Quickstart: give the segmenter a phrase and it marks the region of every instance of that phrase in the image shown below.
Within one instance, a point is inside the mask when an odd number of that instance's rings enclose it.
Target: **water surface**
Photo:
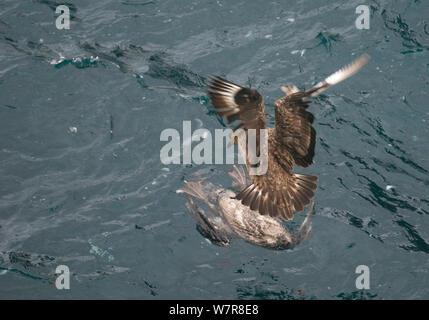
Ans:
[[[429,299],[429,197],[428,89],[429,59],[429,7],[424,0],[370,0],[371,18],[369,31],[355,29],[357,1],[239,1],[211,0],[187,1],[159,0],[150,1],[112,0],[98,1],[68,0],[72,17],[70,30],[55,29],[55,8],[59,4],[52,0],[2,0],[0,8],[0,298],[39,298],[246,299]],[[159,159],[160,133],[165,128],[181,129],[183,120],[191,120],[194,129],[200,126],[212,130],[223,127],[213,112],[206,95],[205,78],[214,72],[242,85],[250,85],[264,96],[270,125],[274,124],[273,102],[281,96],[280,86],[290,83],[306,89],[366,51],[373,58],[361,72],[315,99],[309,110],[316,116],[317,139],[315,165],[298,171],[320,176],[316,210],[313,220],[314,233],[310,241],[290,251],[272,251],[235,240],[228,249],[213,246],[198,233],[177,189],[202,166],[163,165]],[[55,267],[64,264],[71,270],[71,290],[55,289]],[[228,165],[206,165],[211,180],[229,187]],[[370,290],[357,290],[355,268],[362,263],[370,268]]]

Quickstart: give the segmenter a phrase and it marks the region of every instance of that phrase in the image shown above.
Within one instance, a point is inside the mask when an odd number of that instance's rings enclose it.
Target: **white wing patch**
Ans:
[[[365,66],[370,59],[370,57],[368,54],[364,54],[357,59],[352,62],[339,70],[328,77],[323,81],[318,83],[314,88],[308,91],[313,91],[310,96],[314,97],[326,90],[329,86],[337,84],[342,81],[348,78],[356,73],[364,66]]]
[[[370,57],[368,54],[364,54],[354,61],[348,65],[339,70],[324,80],[330,85],[334,85],[348,78],[356,73],[369,61]]]

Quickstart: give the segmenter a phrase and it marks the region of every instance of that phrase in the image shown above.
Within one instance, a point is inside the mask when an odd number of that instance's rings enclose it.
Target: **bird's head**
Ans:
[[[257,103],[261,102],[262,98],[262,96],[255,90],[250,89],[246,88],[244,88],[239,91],[236,94],[234,98],[236,104],[241,105],[249,103]]]

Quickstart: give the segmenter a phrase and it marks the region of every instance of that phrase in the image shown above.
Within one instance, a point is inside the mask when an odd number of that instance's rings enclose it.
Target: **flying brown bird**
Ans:
[[[309,90],[300,91],[296,86],[280,87],[286,95],[275,102],[275,128],[266,128],[265,108],[262,96],[255,90],[237,85],[218,76],[212,77],[209,82],[209,96],[214,107],[220,116],[225,117],[228,123],[239,121],[239,125],[234,128],[234,132],[242,127],[247,133],[249,129],[268,129],[268,168],[266,173],[262,175],[251,175],[252,183],[236,195],[237,199],[247,206],[263,215],[280,216],[287,220],[293,219],[294,212],[301,212],[310,202],[317,187],[317,176],[293,173],[293,164],[295,163],[301,167],[307,167],[313,163],[316,138],[316,132],[312,125],[314,118],[313,114],[307,111],[311,98],[326,90],[329,86],[337,84],[359,71],[370,59],[369,55],[364,54],[353,62],[331,75]],[[261,144],[260,137],[257,133],[256,138],[257,151]],[[248,171],[252,165],[246,155],[246,164]]]

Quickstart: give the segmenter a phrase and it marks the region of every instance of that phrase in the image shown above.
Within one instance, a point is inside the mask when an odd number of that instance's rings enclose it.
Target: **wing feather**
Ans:
[[[309,99],[316,96],[326,90],[329,86],[334,85],[348,78],[359,71],[370,59],[369,55],[365,54],[326,78],[311,89],[303,91],[295,90],[291,90],[289,94],[275,102],[276,136],[279,146],[286,148],[291,152],[294,162],[301,167],[307,167],[313,163],[316,138],[316,132],[312,125],[314,117],[307,109],[310,103]]]
[[[265,106],[261,95],[255,90],[248,88],[242,87],[222,78],[218,76],[213,76],[209,81],[209,96],[214,107],[220,116],[226,116],[228,124],[238,120],[241,121],[240,125],[234,128],[234,131],[240,128],[251,129],[260,129],[265,128]]]
[[[293,162],[302,167],[307,167],[313,163],[316,137],[316,132],[312,125],[314,118],[313,114],[307,110],[311,98],[321,93],[329,87],[342,81],[359,71],[369,60],[369,55],[364,55],[333,74],[309,90],[299,91],[296,87],[282,88],[287,95],[275,102],[275,129],[269,129],[269,160],[267,173],[260,176],[251,176],[253,182],[237,194],[236,198],[253,210],[257,210],[262,214],[266,214],[273,217],[280,216],[287,220],[293,219],[294,212],[302,212],[313,197],[317,188],[317,176],[293,173]],[[219,115],[225,117],[228,123],[239,122],[234,129],[258,129],[265,128],[265,107],[261,95],[255,90],[242,87],[219,77],[215,76],[209,81],[209,95],[215,109]],[[261,145],[257,139],[257,146]]]

